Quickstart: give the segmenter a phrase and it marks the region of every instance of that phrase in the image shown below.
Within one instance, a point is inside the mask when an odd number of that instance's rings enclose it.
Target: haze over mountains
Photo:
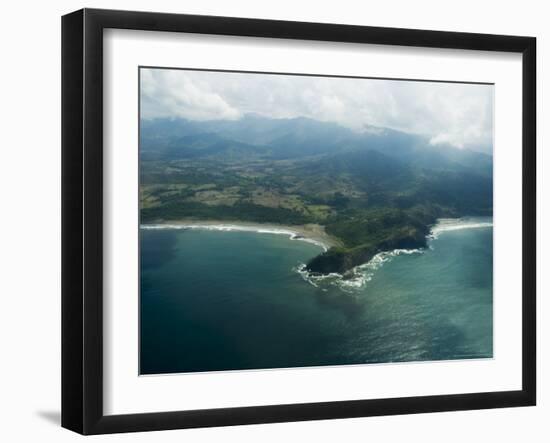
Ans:
[[[193,121],[179,118],[173,119],[164,118],[141,121],[141,154],[145,160],[160,159],[169,160],[189,158],[216,158],[235,159],[241,156],[253,155],[259,158],[286,159],[295,159],[320,155],[336,155],[346,152],[365,150],[374,150],[401,161],[429,167],[447,167],[458,168],[462,166],[492,173],[492,156],[467,149],[459,149],[447,144],[431,145],[428,137],[396,131],[391,129],[370,126],[360,133],[331,122],[323,122],[303,117],[284,119],[273,119],[253,114],[246,114],[243,118],[236,120]]]

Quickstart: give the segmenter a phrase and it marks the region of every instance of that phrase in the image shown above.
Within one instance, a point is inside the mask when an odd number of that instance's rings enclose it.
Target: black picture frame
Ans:
[[[62,426],[82,434],[95,434],[309,420],[524,406],[536,405],[536,38],[527,37],[416,30],[207,16],[83,9],[64,16],[62,20]],[[509,52],[522,54],[523,79],[522,115],[523,195],[522,320],[522,389],[517,391],[466,393],[462,394],[279,405],[118,415],[103,415],[102,273],[103,261],[102,139],[103,135],[103,30],[108,28],[320,41]]]

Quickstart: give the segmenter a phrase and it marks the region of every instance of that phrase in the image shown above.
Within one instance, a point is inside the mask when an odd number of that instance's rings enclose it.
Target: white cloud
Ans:
[[[385,127],[428,136],[433,144],[448,143],[458,147],[479,146],[490,147],[492,143],[493,117],[493,86],[483,85],[366,79],[331,78],[323,77],[173,70],[143,69],[141,73],[142,83],[142,114],[143,118],[168,117],[181,117],[193,120],[236,119],[248,112],[258,113],[272,118],[287,118],[303,116],[325,121],[335,122],[358,131],[371,126]]]
[[[185,75],[180,71],[172,70],[160,70],[142,69],[141,74],[141,104],[142,116],[147,119],[151,118],[166,117],[174,118],[179,117],[194,120],[229,119],[237,119],[242,115],[238,110],[227,103],[221,95],[213,91],[208,87],[208,83],[203,83]]]

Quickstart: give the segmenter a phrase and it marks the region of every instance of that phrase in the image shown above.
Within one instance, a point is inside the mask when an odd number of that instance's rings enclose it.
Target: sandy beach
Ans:
[[[286,225],[271,223],[256,223],[240,221],[214,220],[181,219],[179,220],[167,220],[155,223],[142,224],[141,227],[146,229],[179,228],[194,228],[198,229],[202,227],[211,229],[252,231],[279,234],[284,234],[301,237],[305,240],[309,240],[322,246],[326,249],[335,246],[341,246],[341,241],[325,232],[324,226],[317,224],[291,225]]]

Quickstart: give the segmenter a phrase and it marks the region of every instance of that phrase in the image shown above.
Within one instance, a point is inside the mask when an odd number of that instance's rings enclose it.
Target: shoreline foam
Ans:
[[[453,231],[467,229],[475,229],[493,227],[493,222],[478,220],[467,217],[462,218],[444,218],[438,219],[436,223],[430,230],[430,234],[427,236],[428,240],[433,239],[437,239],[439,235],[443,232]]]
[[[195,229],[224,231],[251,232],[280,235],[286,235],[292,240],[301,241],[319,246],[325,252],[331,247],[339,244],[337,239],[333,238],[326,233],[321,225],[297,225],[293,226],[272,224],[252,223],[242,222],[208,221],[191,220],[189,221],[182,221],[166,222],[150,224],[141,224],[140,229]]]
[[[305,264],[301,264],[295,268],[295,271],[307,282],[318,288],[321,284],[326,283],[338,286],[344,292],[352,293],[356,290],[363,288],[372,278],[375,272],[387,262],[399,255],[403,255],[420,254],[424,253],[425,249],[396,249],[391,251],[383,251],[375,255],[367,262],[354,267],[342,274],[338,273],[322,274],[321,275],[308,272]]]

